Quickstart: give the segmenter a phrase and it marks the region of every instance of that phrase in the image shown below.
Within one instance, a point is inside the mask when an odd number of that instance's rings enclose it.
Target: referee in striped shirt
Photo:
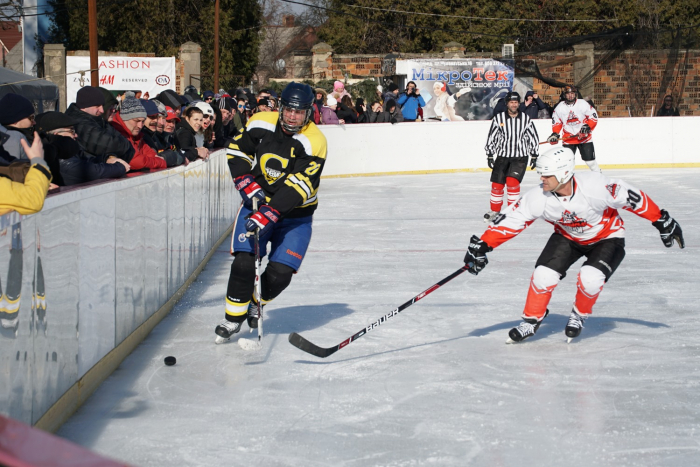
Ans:
[[[507,188],[507,194],[508,206],[520,197],[520,184],[526,171],[528,163],[528,157],[531,157],[530,167],[534,168],[538,154],[539,140],[537,132],[531,119],[524,113],[519,111],[520,101],[520,95],[514,91],[510,91],[505,98],[507,111],[496,114],[493,118],[485,148],[489,168],[492,168],[491,182],[490,211],[484,215],[484,222],[490,222],[500,212],[503,202],[504,188]]]

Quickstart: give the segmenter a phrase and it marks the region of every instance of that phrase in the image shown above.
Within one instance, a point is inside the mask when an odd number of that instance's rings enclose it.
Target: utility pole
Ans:
[[[90,59],[91,79],[91,87],[99,87],[98,53],[97,17],[97,13],[96,0],[88,0],[89,26],[89,37]]]
[[[215,0],[215,8],[214,41],[214,87],[213,91],[215,94],[218,93],[219,85],[219,0]]]

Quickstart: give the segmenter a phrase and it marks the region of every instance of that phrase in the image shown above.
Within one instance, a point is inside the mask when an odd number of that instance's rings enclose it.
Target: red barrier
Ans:
[[[0,465],[8,467],[76,467],[125,467],[127,464],[117,462],[98,455],[68,441],[38,429],[33,428],[15,420],[0,415]]]

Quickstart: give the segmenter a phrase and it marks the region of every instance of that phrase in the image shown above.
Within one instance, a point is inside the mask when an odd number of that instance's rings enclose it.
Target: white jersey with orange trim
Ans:
[[[565,144],[580,144],[590,142],[592,138],[592,132],[586,135],[579,134],[581,127],[586,123],[592,130],[596,127],[598,120],[597,112],[588,102],[582,99],[577,99],[573,104],[569,104],[564,101],[560,102],[554,109],[552,117],[552,132],[559,134],[563,128],[562,141]]]
[[[537,219],[541,218],[553,224],[556,232],[579,244],[585,245],[592,244],[607,238],[623,238],[625,230],[618,209],[628,210],[652,222],[659,220],[661,213],[659,207],[642,191],[619,179],[610,179],[597,172],[584,172],[573,176],[573,195],[566,197],[542,190],[541,185],[528,191],[522,198],[499,214],[480,238],[493,248],[516,236]]]

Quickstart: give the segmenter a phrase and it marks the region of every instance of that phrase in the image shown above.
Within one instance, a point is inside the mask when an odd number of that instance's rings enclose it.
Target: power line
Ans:
[[[351,17],[363,21],[393,27],[417,30],[438,31],[461,34],[482,36],[518,41],[522,40],[523,36],[491,34],[483,32],[445,28],[424,26],[408,25],[368,18],[339,10],[292,0],[281,0],[282,2],[314,8],[338,14],[338,15]],[[619,28],[604,32],[599,32],[581,36],[555,36],[550,39],[554,41],[561,40],[588,40],[600,38],[607,38],[621,36],[628,36],[645,35],[650,32],[646,30],[640,31],[630,31],[626,28]],[[700,27],[700,23],[680,28],[654,31],[657,33],[672,32],[676,32]]]
[[[536,19],[514,18],[487,17],[469,16],[453,15],[429,13],[417,12],[379,8],[356,5],[346,5],[347,7],[373,10],[391,13],[398,13],[416,15],[453,18],[478,20],[501,21],[535,22],[617,22],[617,19]]]

